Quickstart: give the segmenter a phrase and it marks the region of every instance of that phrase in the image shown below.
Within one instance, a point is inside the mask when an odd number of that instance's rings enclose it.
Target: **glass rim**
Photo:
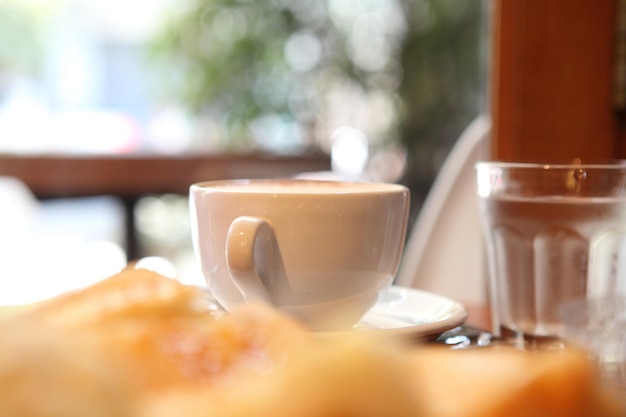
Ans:
[[[590,169],[594,170],[598,169],[615,170],[626,170],[626,160],[621,161],[598,163],[547,163],[525,162],[490,161],[480,161],[476,162],[475,167],[476,169],[485,168],[505,168],[524,169],[561,170],[584,169]]]

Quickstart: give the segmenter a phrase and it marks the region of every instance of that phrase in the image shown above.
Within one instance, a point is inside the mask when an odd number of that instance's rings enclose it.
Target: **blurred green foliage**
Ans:
[[[307,134],[316,135],[315,125],[320,122],[324,94],[339,83],[350,83],[365,92],[385,91],[393,106],[394,118],[374,142],[397,143],[406,147],[409,165],[406,182],[424,182],[426,188],[438,169],[438,165],[463,129],[483,108],[484,73],[483,45],[486,20],[483,0],[188,0],[183,8],[177,3],[178,11],[151,44],[153,57],[166,64],[159,83],[169,87],[169,93],[194,113],[210,113],[228,125],[229,141],[235,144],[246,143],[250,123],[266,114],[274,114],[307,127]],[[322,52],[312,68],[295,68],[286,57],[286,46],[295,34],[306,34],[319,42]],[[379,65],[375,63],[382,51],[389,56]],[[381,36],[368,38],[375,30]]]
[[[479,113],[485,111],[487,19],[484,0],[429,0],[427,9],[420,5],[420,1],[405,0],[405,8],[409,22],[409,30],[403,40],[401,58],[403,77],[398,89],[404,109],[401,120],[400,139],[407,147],[409,154],[408,180],[429,182],[436,173],[443,159],[462,131]]]
[[[43,43],[45,39],[42,35],[46,20],[51,10],[43,6],[20,0],[0,0],[0,74],[6,76],[10,74],[30,74],[37,73],[43,64],[44,56]]]
[[[277,114],[287,119],[296,119],[305,124],[315,123],[319,100],[316,88],[323,88],[324,81],[333,78],[335,73],[359,79],[346,53],[345,36],[330,22],[325,3],[318,0],[278,1],[211,0],[189,0],[186,8],[167,24],[152,43],[152,56],[167,64],[162,68],[167,72],[159,79],[165,79],[169,95],[177,99],[192,112],[211,112],[221,118],[228,127],[229,140],[237,144],[247,139],[247,128],[253,120],[266,114]],[[297,32],[312,34],[323,42],[325,51],[314,71],[295,71],[285,59],[284,49],[289,38]]]

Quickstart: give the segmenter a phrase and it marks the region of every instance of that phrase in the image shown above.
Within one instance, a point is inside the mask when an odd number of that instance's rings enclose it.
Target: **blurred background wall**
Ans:
[[[0,0],[0,150],[121,152],[140,151],[173,152],[220,152],[260,149],[293,154],[313,145],[330,152],[334,141],[346,135],[362,135],[368,144],[369,159],[361,174],[377,179],[406,182],[419,189],[427,189],[442,160],[463,129],[485,109],[487,6],[485,0],[312,0],[255,2],[240,0]]]
[[[487,54],[489,39],[489,3],[485,0],[132,0],[0,0],[0,153],[91,153],[106,154],[155,153],[173,155],[183,153],[242,153],[259,151],[280,154],[305,154],[313,149],[333,154],[333,169],[344,177],[406,183],[413,194],[413,220],[442,163],[461,132],[476,117],[486,111]],[[190,262],[186,197],[173,195],[147,195],[136,208],[136,224],[147,255],[161,255],[178,265]],[[119,209],[112,207],[110,216],[119,216]]]

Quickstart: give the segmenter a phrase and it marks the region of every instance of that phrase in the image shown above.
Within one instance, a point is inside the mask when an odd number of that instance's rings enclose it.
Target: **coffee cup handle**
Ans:
[[[228,228],[226,243],[226,256],[227,268],[234,283],[247,302],[259,302],[272,303],[272,289],[271,285],[274,253],[273,253],[275,240],[271,226],[264,219],[248,216],[242,216],[235,219]]]

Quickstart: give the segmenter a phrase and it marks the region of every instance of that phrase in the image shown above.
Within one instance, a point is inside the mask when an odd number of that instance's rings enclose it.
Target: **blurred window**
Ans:
[[[362,174],[374,179],[408,182],[426,189],[462,129],[484,109],[486,19],[485,0],[275,0],[259,2],[234,0],[1,0],[0,11],[0,150],[17,152],[42,151],[85,152],[217,152],[252,149],[281,153],[297,153],[315,146],[331,152],[334,138],[344,137],[339,133],[357,129],[367,142],[368,155]],[[353,167],[362,165],[358,160],[348,162]]]
[[[258,151],[282,154],[306,153],[313,148],[332,154],[333,171],[344,177],[403,182],[412,187],[412,210],[415,215],[441,164],[460,133],[485,107],[485,83],[487,27],[485,0],[0,0],[0,153],[96,153],[100,154]],[[140,201],[135,212],[136,226],[147,255],[159,255],[192,270],[192,283],[197,274],[190,249],[185,196],[149,196]],[[79,217],[64,209],[69,222]]]

